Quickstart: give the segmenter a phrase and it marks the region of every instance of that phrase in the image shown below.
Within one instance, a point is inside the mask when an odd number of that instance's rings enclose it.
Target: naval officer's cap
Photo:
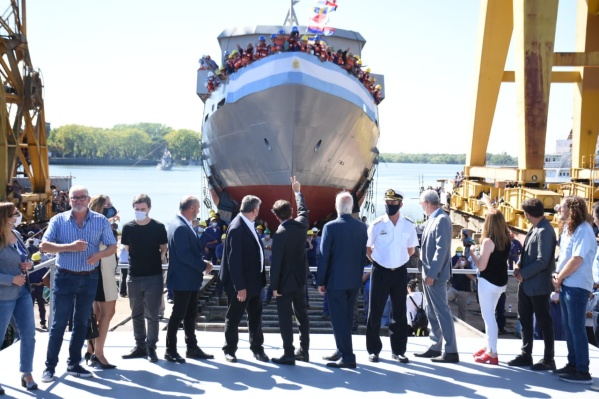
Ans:
[[[392,189],[388,189],[385,193],[384,200],[395,201],[395,200],[400,201],[404,200],[403,199],[403,196],[394,190]]]

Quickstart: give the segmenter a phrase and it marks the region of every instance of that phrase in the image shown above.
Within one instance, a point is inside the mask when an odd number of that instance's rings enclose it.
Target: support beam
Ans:
[[[594,68],[587,66],[576,68],[583,79],[577,83],[574,93],[573,135],[572,150],[572,168],[589,168],[589,164],[583,165],[583,159],[593,159],[595,152],[599,130],[599,68]],[[593,10],[587,7],[592,6],[591,1],[578,0],[577,15],[577,26],[575,50],[582,53],[593,54],[599,52],[599,16],[593,14]]]
[[[467,142],[471,145],[466,158],[466,166],[484,166],[486,162],[486,156],[492,124],[500,89],[509,48],[513,26],[512,0],[482,0],[479,18],[479,27],[476,59],[477,63],[474,73],[477,78],[477,83],[474,95],[474,108],[471,118],[470,137]]]
[[[514,0],[514,41],[516,60],[516,90],[518,117],[519,155],[518,160],[520,169],[524,170],[533,169],[542,169],[544,165],[545,143],[547,123],[552,65],[558,6],[558,0]]]

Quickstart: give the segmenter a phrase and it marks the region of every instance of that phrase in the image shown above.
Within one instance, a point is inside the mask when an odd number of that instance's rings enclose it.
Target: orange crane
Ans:
[[[42,220],[50,216],[52,195],[50,187],[48,152],[46,141],[46,125],[44,113],[43,86],[40,71],[33,67],[28,47],[26,21],[26,1],[10,0],[10,4],[0,17],[0,75],[4,89],[0,91],[0,201],[12,201],[19,206],[25,221]],[[15,177],[22,177],[23,184],[15,183]]]

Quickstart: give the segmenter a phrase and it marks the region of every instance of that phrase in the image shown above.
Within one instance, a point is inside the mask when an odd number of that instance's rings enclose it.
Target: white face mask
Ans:
[[[146,219],[148,213],[146,212],[135,210],[135,219],[139,221],[142,221]]]
[[[264,235],[265,239],[269,239],[270,237],[270,235],[265,235],[265,237]]]
[[[14,225],[15,227],[20,225],[22,222],[22,214],[19,214],[19,216],[17,216],[16,220]]]
[[[198,227],[196,231],[197,231],[198,234],[200,234],[204,232],[204,229],[202,227]]]
[[[465,266],[466,265],[466,261],[464,260],[463,260],[459,263],[461,263],[461,266]]]

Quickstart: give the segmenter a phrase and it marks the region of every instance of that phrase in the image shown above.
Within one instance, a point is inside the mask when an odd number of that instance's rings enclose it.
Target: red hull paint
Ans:
[[[289,201],[292,205],[294,209],[294,218],[297,210],[295,204],[295,200],[290,185],[282,186],[260,185],[256,186],[228,187],[226,190],[233,199],[240,203],[242,198],[246,195],[254,195],[260,198],[262,201],[259,218],[267,221],[271,230],[278,228],[278,222],[271,211],[273,205],[277,200],[282,199]],[[342,189],[332,187],[302,186],[301,190],[309,210],[309,219],[311,227],[317,224],[320,229],[322,226],[322,222],[335,212],[335,197]]]

